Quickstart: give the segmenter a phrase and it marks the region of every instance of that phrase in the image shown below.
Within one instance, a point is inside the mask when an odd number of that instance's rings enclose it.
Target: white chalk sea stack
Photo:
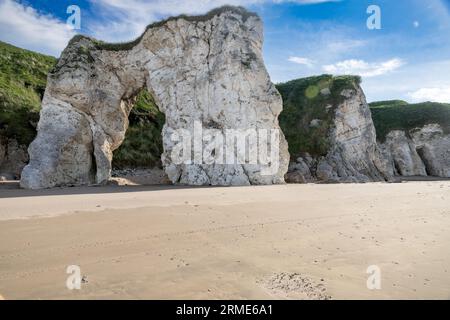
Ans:
[[[306,153],[291,163],[287,177],[287,181],[295,183],[322,182],[331,183],[362,183],[378,181],[388,181],[392,180],[392,174],[389,170],[388,162],[377,144],[375,128],[372,119],[370,110],[363,91],[359,84],[354,83],[354,88],[344,90],[338,93],[344,100],[337,105],[326,107],[332,113],[332,125],[330,129],[325,135],[329,140],[329,146],[325,156],[313,157]]]
[[[101,184],[110,179],[112,153],[123,142],[128,125],[128,116],[137,95],[143,88],[149,90],[166,119],[163,134],[164,151],[162,161],[166,172],[173,183],[196,185],[239,185],[283,183],[289,160],[287,144],[278,124],[278,116],[282,110],[281,97],[269,77],[262,58],[263,24],[258,16],[239,7],[222,7],[202,16],[192,17],[180,16],[150,25],[141,37],[128,44],[108,44],[83,36],[74,37],[63,52],[54,70],[50,73],[43,101],[37,136],[29,148],[30,162],[22,172],[21,186],[25,188],[45,188],[67,185]],[[187,163],[177,164],[172,161],[171,154],[174,144],[171,134],[177,130],[184,129],[192,133],[195,123],[200,123],[204,130],[255,129],[279,130],[279,150],[276,171],[271,174],[263,174],[264,165],[249,163],[221,164]]]

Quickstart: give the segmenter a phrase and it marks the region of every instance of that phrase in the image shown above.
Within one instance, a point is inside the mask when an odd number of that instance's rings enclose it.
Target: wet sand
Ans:
[[[450,299],[450,181],[413,182],[391,184],[292,185],[247,187],[188,188],[168,186],[146,186],[71,188],[35,191],[8,189],[0,189],[0,296],[6,299],[258,299],[360,299],[417,298]],[[83,279],[80,290],[69,290],[66,286],[68,265],[79,265]],[[367,289],[367,268],[372,265],[379,267],[381,274],[381,290]]]

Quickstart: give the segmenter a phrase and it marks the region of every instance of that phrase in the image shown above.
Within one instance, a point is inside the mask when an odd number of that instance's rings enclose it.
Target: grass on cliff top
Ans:
[[[55,58],[15,47],[0,41],[0,136],[16,139],[21,144],[27,145],[33,140],[36,133],[36,125],[39,118],[39,113],[41,100],[45,90],[48,71],[57,63]]]
[[[166,19],[159,21],[153,23],[147,26],[144,31],[139,37],[134,40],[128,42],[118,43],[108,43],[98,40],[87,37],[83,35],[76,35],[70,40],[69,45],[74,43],[84,38],[88,38],[93,41],[97,49],[102,50],[119,51],[126,50],[130,50],[138,44],[141,40],[144,35],[149,29],[156,28],[162,26],[168,22],[179,19],[183,19],[187,21],[196,22],[205,21],[209,20],[215,16],[228,11],[242,15],[245,22],[249,17],[253,16],[258,17],[256,13],[249,11],[243,7],[237,6],[224,5],[224,6],[211,10],[203,15],[181,15],[170,17]]]
[[[399,106],[404,105],[408,105],[408,102],[407,102],[403,100],[386,100],[384,101],[380,101],[369,103],[369,106],[372,107],[390,107],[395,105]]]
[[[435,123],[440,124],[445,133],[450,133],[450,104],[437,103],[429,102],[413,104],[408,104],[407,102],[396,100],[390,101],[375,102],[369,104],[377,135],[377,139],[384,142],[388,133],[393,130],[403,130],[407,132],[412,129],[422,127],[425,125]]]
[[[313,156],[323,156],[327,154],[329,147],[328,134],[333,125],[334,109],[345,99],[340,93],[345,89],[354,89],[361,81],[360,77],[354,76],[342,76],[322,75],[294,80],[276,85],[283,99],[283,110],[279,118],[281,128],[285,135],[289,145],[289,151],[293,160],[306,151]]]

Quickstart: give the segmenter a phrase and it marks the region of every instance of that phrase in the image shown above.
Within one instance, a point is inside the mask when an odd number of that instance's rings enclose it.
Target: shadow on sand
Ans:
[[[63,187],[59,187],[48,189],[31,190],[25,189],[21,189],[18,181],[4,181],[0,183],[0,199],[5,198],[34,197],[33,196],[39,197],[46,196],[89,194],[119,193],[134,192],[147,192],[152,191],[173,190],[188,189],[211,188],[211,186],[183,186],[166,184],[154,185],[111,185],[89,186]]]
[[[212,188],[219,188],[225,186],[187,186],[167,184],[139,185],[118,185],[112,184],[87,186],[65,187],[57,187],[49,189],[30,190],[26,189],[21,189],[19,185],[19,181],[0,181],[0,199],[5,198],[10,198],[31,197],[35,196],[39,197],[43,196],[66,195],[93,194],[118,193],[137,192],[143,192],[169,190],[191,189]],[[450,181],[450,178],[414,176],[413,176],[411,177],[396,177],[396,181],[392,183],[418,182]]]

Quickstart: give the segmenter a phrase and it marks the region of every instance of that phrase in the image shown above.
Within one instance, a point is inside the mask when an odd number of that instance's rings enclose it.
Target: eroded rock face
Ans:
[[[1,176],[8,180],[12,179],[16,179],[20,178],[21,171],[25,167],[28,162],[28,154],[25,146],[19,144],[15,139],[11,139],[0,137],[0,176]]]
[[[354,89],[345,89],[340,93],[345,99],[334,109],[333,126],[327,134],[329,141],[329,148],[326,156],[313,158],[308,153],[291,163],[287,178],[288,182],[312,182],[316,181],[329,182],[355,182],[388,181],[391,177],[387,162],[384,158],[376,142],[376,135],[369,108],[362,90],[356,83]]]
[[[412,139],[416,147],[416,149],[424,164],[427,170],[428,175],[440,177],[450,177],[450,135],[446,135],[438,124],[429,124],[418,130],[413,130],[411,133]]]
[[[195,123],[200,123],[204,129],[215,129],[221,131],[228,129],[279,129],[278,116],[282,109],[281,97],[270,80],[262,59],[263,30],[260,18],[240,8],[226,7],[200,17],[175,18],[150,26],[141,37],[132,43],[123,45],[110,45],[85,37],[78,36],[72,40],[64,51],[55,69],[49,76],[36,138],[29,147],[30,163],[23,171],[21,185],[26,188],[44,188],[62,185],[73,185],[103,183],[109,179],[111,171],[112,151],[119,147],[123,140],[128,126],[128,115],[138,92],[143,88],[147,88],[166,117],[166,123],[163,130],[164,153],[162,159],[165,170],[172,182],[196,185],[235,185],[283,183],[289,157],[284,136],[280,132],[278,166],[272,175],[262,174],[262,166],[253,164],[176,164],[171,156],[175,146],[172,133],[180,129],[193,133]]]
[[[427,176],[425,166],[417,152],[414,144],[412,140],[406,136],[405,132],[400,130],[393,130],[386,137],[386,142],[382,144],[382,148],[387,159],[392,173],[396,175],[407,176]]]
[[[438,124],[430,124],[420,128],[414,129],[407,133],[399,130],[392,131],[387,135],[386,140],[381,146],[385,152],[387,158],[391,164],[396,175],[403,176],[421,176],[450,177],[450,135],[446,135]]]

